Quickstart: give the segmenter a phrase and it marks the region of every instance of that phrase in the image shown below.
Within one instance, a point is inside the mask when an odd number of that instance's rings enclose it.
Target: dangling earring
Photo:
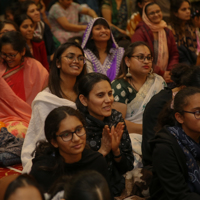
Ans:
[[[58,65],[57,68],[60,68],[60,65]]]
[[[126,77],[132,77],[131,73],[129,72],[129,68],[128,66],[128,71],[126,75]]]
[[[147,74],[152,75],[153,73],[153,68],[151,68],[150,72]]]

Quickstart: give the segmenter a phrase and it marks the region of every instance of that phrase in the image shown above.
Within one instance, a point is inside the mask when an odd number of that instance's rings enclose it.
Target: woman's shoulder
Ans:
[[[42,67],[44,68],[40,62],[34,58],[29,57],[25,57],[24,60],[24,66],[30,68],[35,69],[39,67],[39,68]]]
[[[62,98],[55,96],[57,95],[52,94],[49,88],[47,87],[42,91],[38,93],[34,100],[32,104],[32,108],[37,105],[37,106],[41,106],[41,108],[53,109],[54,108],[60,106],[68,106],[73,108],[76,109],[76,104],[73,102],[69,100]]]
[[[60,7],[58,3],[54,3],[51,7],[49,11],[49,14],[56,10],[61,8],[61,5]]]
[[[36,169],[42,167],[40,166],[45,167],[51,167],[55,164],[56,160],[54,156],[52,155],[39,155],[41,156],[36,156],[36,157],[32,159],[33,166],[32,169]]]
[[[102,154],[96,151],[91,150],[93,149],[85,148],[82,154],[82,157],[81,162],[85,164],[88,163],[86,164],[98,162],[102,160],[103,159],[104,161],[104,158]]]
[[[121,89],[123,87],[131,86],[128,82],[128,81],[123,78],[120,78],[113,80],[111,84],[112,84],[112,88],[116,88],[115,87],[119,89]]]
[[[42,47],[46,45],[45,44],[43,40],[42,40],[38,42],[31,41],[32,45],[36,47],[36,48],[40,48],[42,45]]]
[[[124,120],[122,116],[122,113],[114,109],[112,109],[111,118],[109,118],[117,124],[119,122],[125,121]]]
[[[112,83],[112,91],[115,98],[115,101],[123,103],[127,103],[126,100],[127,102],[130,98],[131,99],[135,98],[137,91],[123,78],[119,79],[115,79]]]
[[[46,79],[49,75],[48,72],[44,66],[37,60],[34,58],[29,57],[25,57],[24,60],[24,67],[25,69],[24,73],[26,73],[32,76],[32,78],[34,77],[38,79],[39,78],[43,78],[43,80],[46,76]]]

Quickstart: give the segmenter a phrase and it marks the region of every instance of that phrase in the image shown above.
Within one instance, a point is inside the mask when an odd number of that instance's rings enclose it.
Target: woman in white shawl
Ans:
[[[157,93],[166,86],[164,79],[160,76],[154,73],[153,72],[152,63],[153,59],[151,50],[146,43],[142,42],[135,42],[130,45],[126,50],[123,57],[121,64],[119,73],[116,79],[112,83],[112,88],[114,97],[114,101],[113,107],[117,110],[121,112],[124,119],[125,119],[128,130],[129,131],[132,142],[132,146],[137,153],[141,155],[141,151],[142,131],[142,118],[144,110],[146,105],[153,95]],[[133,144],[136,139],[137,142]]]
[[[37,95],[32,104],[32,112],[31,119],[29,125],[24,142],[22,150],[21,158],[23,167],[23,172],[30,172],[32,165],[32,160],[33,156],[32,153],[34,150],[38,141],[46,139],[44,132],[44,122],[48,114],[55,108],[61,106],[69,106],[76,109],[75,101],[77,97],[77,90],[76,88],[78,80],[86,73],[85,60],[84,53],[81,47],[78,43],[74,42],[66,42],[59,47],[56,51],[54,55],[54,59],[51,66],[50,70],[49,81],[48,87]]]

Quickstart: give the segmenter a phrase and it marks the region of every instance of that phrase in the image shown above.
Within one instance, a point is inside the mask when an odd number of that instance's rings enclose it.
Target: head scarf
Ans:
[[[145,12],[145,9],[149,2],[144,6],[143,11],[142,18],[143,20],[151,30],[153,32],[158,32],[158,57],[156,65],[157,66],[163,71],[166,71],[168,64],[169,54],[167,42],[167,38],[166,33],[164,29],[167,25],[165,21],[161,20],[162,21],[158,24],[155,24],[150,21]]]
[[[81,45],[83,49],[85,48],[89,38],[90,34],[91,34],[94,23],[99,19],[102,19],[106,21],[110,29],[110,27],[108,23],[105,19],[101,17],[97,17],[97,18],[92,19],[88,24],[84,34],[83,37],[82,45]],[[116,42],[112,33],[111,31],[111,38],[113,43],[112,46],[114,48],[118,48],[118,46]]]
[[[84,50],[84,52],[86,56],[90,61],[92,63],[94,72],[98,72],[107,75],[111,81],[114,80],[114,79],[118,73],[121,61],[122,58],[124,53],[124,49],[118,46],[116,42],[112,33],[111,31],[111,34],[112,46],[109,53],[110,53],[107,57],[103,65],[102,66],[98,58],[88,49],[86,49],[86,45],[89,39],[90,35],[92,31],[93,26],[96,21],[96,20],[101,19],[105,20],[108,23],[104,18],[100,17],[96,18],[95,18],[90,21],[87,27],[83,37],[82,45],[81,45]]]

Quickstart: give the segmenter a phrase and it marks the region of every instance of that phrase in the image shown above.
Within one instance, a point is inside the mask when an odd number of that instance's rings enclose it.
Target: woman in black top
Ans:
[[[151,146],[153,150],[152,160],[153,168],[153,178],[150,189],[151,200],[199,200],[200,198],[200,168],[199,170],[200,153],[200,89],[195,87],[185,87],[177,93],[171,106],[169,103],[168,109],[163,112],[161,123],[161,130],[157,133],[155,137],[151,142]],[[167,119],[168,123],[164,123]]]
[[[98,151],[100,153],[105,157],[107,162],[111,185],[114,196],[119,196],[125,187],[125,183],[124,179],[123,174],[133,169],[134,156],[133,156],[131,143],[129,135],[123,118],[121,113],[111,108],[114,100],[112,92],[111,85],[110,81],[108,77],[102,74],[98,73],[89,73],[82,77],[78,85],[79,94],[76,102],[77,108],[82,112],[86,119],[87,138],[87,142],[94,151]]]
[[[32,174],[40,185],[41,185],[46,193],[49,189],[57,179],[63,175],[73,175],[79,171],[86,170],[93,170],[97,171],[104,176],[108,182],[108,176],[107,165],[105,160],[101,154],[85,148],[86,142],[86,135],[84,119],[82,117],[79,112],[70,107],[63,106],[56,108],[50,112],[45,121],[45,135],[48,142],[44,141],[40,142],[35,151],[35,158],[32,160],[33,164],[30,174]]]

